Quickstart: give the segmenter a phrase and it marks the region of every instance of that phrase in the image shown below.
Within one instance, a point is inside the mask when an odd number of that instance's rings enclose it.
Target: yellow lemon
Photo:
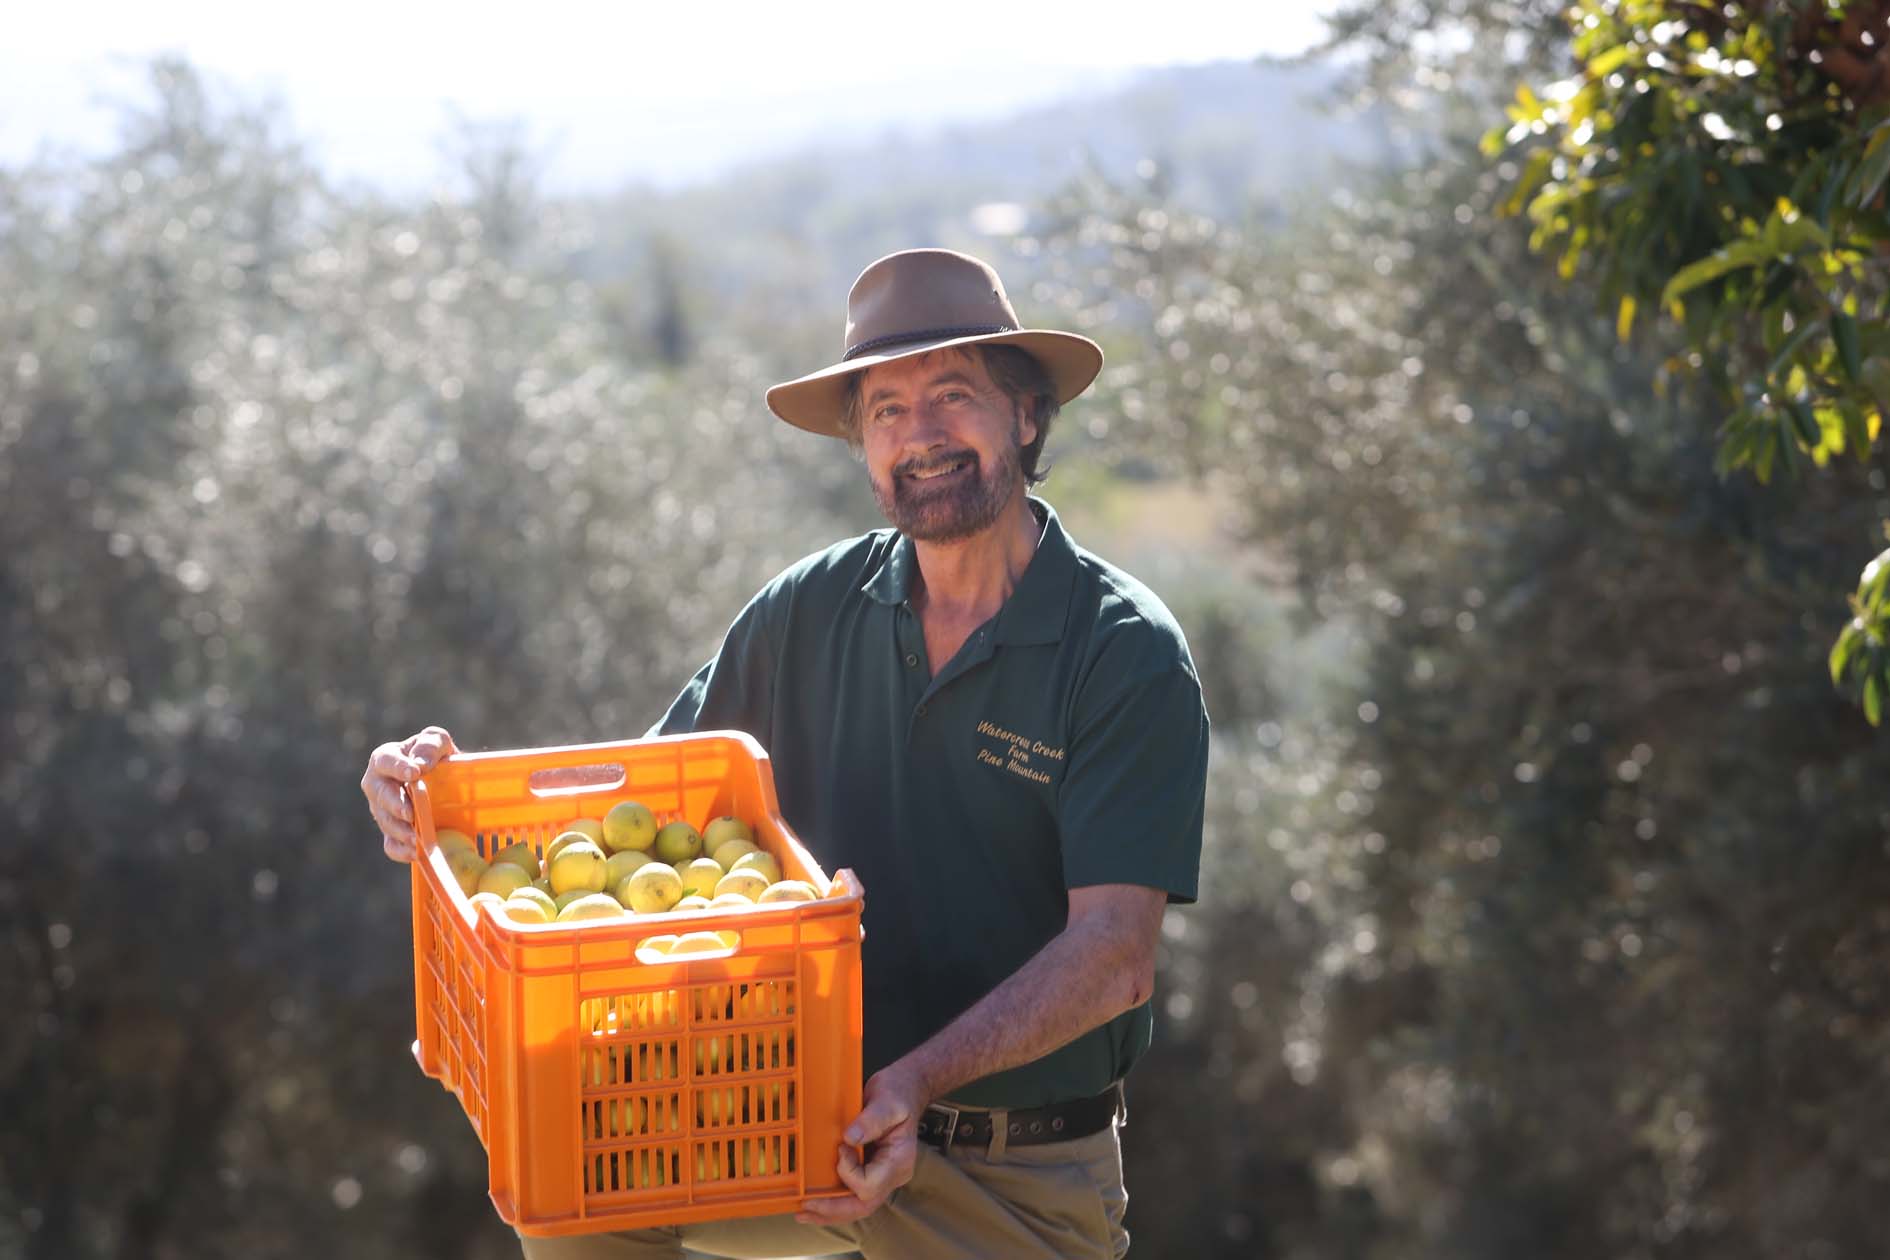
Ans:
[[[761,893],[771,885],[760,871],[747,867],[739,867],[724,875],[715,887],[715,894],[718,899],[724,894],[733,893],[739,894],[752,903],[757,900]]]
[[[485,891],[481,891],[472,895],[470,902],[473,906],[490,905],[496,911],[502,909],[504,903],[502,898],[496,893]]]
[[[559,893],[581,888],[593,892],[602,892],[605,886],[606,872],[606,859],[598,846],[587,840],[566,845],[552,862],[548,872],[554,892]]]
[[[602,819],[602,836],[605,847],[614,852],[647,850],[652,846],[658,830],[654,814],[647,806],[635,801],[625,801],[615,804]]]
[[[681,898],[671,909],[677,911],[700,911],[710,909],[711,903],[707,897],[697,894],[690,894]]]
[[[782,880],[767,887],[757,898],[758,902],[764,904],[784,902],[810,902],[818,900],[818,894],[811,884],[799,880]]]
[[[710,903],[710,910],[745,910],[755,908],[756,902],[751,897],[740,891],[719,892]]]
[[[477,847],[473,840],[463,832],[448,828],[438,828],[435,833],[436,843],[439,848],[446,850],[457,848],[477,852]]]
[[[556,918],[557,907],[551,899],[542,895],[526,896],[515,894],[503,903],[502,912],[514,921],[524,923],[550,923]],[[530,893],[536,890],[520,890]]]
[[[693,826],[681,819],[667,824],[659,829],[654,839],[654,848],[658,857],[664,861],[674,863],[694,859],[702,853],[702,837]]]
[[[469,897],[479,890],[479,882],[489,865],[475,850],[455,848],[445,852],[446,861],[460,888]]]
[[[753,829],[745,822],[737,817],[725,815],[711,820],[702,830],[703,851],[712,857],[723,843],[737,839],[754,843]]]
[[[594,818],[576,818],[565,824],[562,831],[578,831],[603,848],[604,838],[602,820]]]
[[[673,958],[694,953],[718,952],[730,946],[718,932],[693,932],[682,935],[669,950],[669,957]]]
[[[613,897],[600,893],[583,893],[559,910],[557,920],[563,922],[621,918],[624,914],[624,909]]]
[[[526,901],[540,905],[546,910],[548,915],[555,915],[556,907],[555,897],[548,890],[539,888],[536,883],[514,891],[508,896],[507,901]]]
[[[746,869],[758,870],[764,876],[764,884],[773,884],[781,881],[783,874],[779,861],[774,855],[765,851],[759,851],[741,856],[730,866],[730,873]]]
[[[661,913],[672,908],[683,895],[681,880],[674,870],[660,863],[651,862],[634,871],[621,882],[616,891],[621,904],[639,913]]]
[[[493,863],[510,863],[525,871],[529,879],[535,879],[542,874],[540,863],[530,846],[521,842],[505,846],[493,859]]]
[[[480,876],[477,887],[481,894],[489,893],[502,899],[521,888],[529,887],[531,878],[520,868],[512,863],[495,861]]]
[[[751,841],[739,838],[726,839],[710,855],[722,868],[725,872],[733,867],[737,860],[746,855],[759,851],[757,846]],[[708,839],[705,833],[705,846]]]
[[[566,829],[557,834],[555,838],[545,847],[543,867],[547,871],[551,864],[562,850],[570,844],[591,839],[585,832]]]
[[[678,873],[682,880],[685,895],[694,894],[712,897],[714,888],[724,873],[720,865],[710,858],[697,858],[678,866]]]
[[[652,860],[648,854],[637,850],[623,850],[611,854],[606,860],[606,887],[614,889],[625,877]]]

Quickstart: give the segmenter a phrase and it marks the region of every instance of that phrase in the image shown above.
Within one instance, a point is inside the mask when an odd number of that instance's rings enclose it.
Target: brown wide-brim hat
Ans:
[[[1087,337],[1059,331],[1022,328],[997,274],[988,264],[961,253],[942,249],[915,249],[891,254],[872,263],[862,272],[849,293],[844,349],[840,362],[766,391],[769,408],[786,422],[818,434],[840,437],[848,378],[874,366],[944,348],[986,344],[1014,345],[1032,354],[1047,370],[1060,406],[1082,393],[1098,375],[1103,361],[1102,349]]]

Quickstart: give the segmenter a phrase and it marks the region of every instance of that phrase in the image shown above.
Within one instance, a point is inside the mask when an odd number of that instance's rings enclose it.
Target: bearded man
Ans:
[[[682,1249],[736,1258],[851,1251],[877,1258],[1123,1256],[1128,1246],[1119,1141],[1126,1075],[1150,1043],[1155,956],[1165,906],[1196,898],[1209,728],[1193,663],[1174,617],[1142,583],[1074,544],[1048,503],[1030,493],[1052,421],[1101,371],[1102,350],[1084,336],[1021,326],[994,269],[960,252],[920,248],[870,264],[850,290],[842,359],[766,393],[779,419],[852,446],[889,525],[799,561],[755,595],[652,733],[744,729],[769,750],[783,816],[826,870],[851,870],[870,895],[864,965],[863,1109],[847,1130],[837,1169],[851,1195],[807,1200],[796,1215],[522,1242],[535,1260],[682,1256]],[[361,782],[391,858],[412,859],[412,812],[404,786],[455,749],[449,734],[436,726],[376,750]]]

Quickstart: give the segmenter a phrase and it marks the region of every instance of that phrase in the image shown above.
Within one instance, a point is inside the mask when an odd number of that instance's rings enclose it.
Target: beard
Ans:
[[[1014,426],[1011,442],[999,452],[995,465],[986,470],[976,453],[968,448],[933,453],[895,465],[889,486],[872,479],[873,494],[883,515],[898,531],[917,542],[950,543],[969,538],[994,524],[1023,483],[1020,455],[1021,425]],[[915,474],[942,472],[940,476],[916,480]]]

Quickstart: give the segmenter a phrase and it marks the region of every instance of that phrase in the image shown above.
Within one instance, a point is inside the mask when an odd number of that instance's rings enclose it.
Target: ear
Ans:
[[[1036,406],[1033,398],[1027,396],[1014,400],[1014,406],[1017,425],[1020,437],[1020,447],[1027,447],[1038,438],[1039,427],[1035,419]]]

